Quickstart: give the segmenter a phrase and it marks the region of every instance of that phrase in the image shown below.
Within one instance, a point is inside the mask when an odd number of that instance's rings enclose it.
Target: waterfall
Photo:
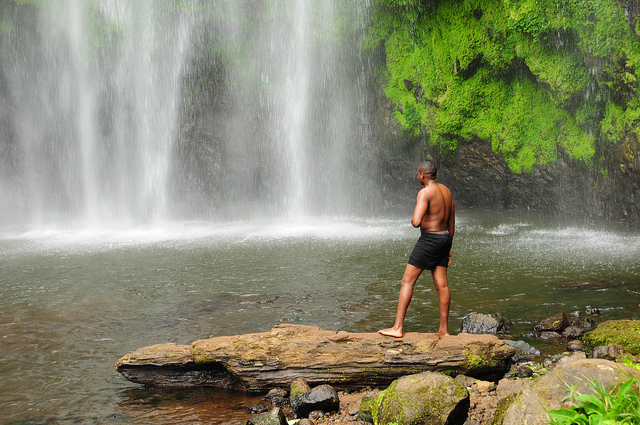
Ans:
[[[219,217],[273,217],[287,219],[316,215],[357,214],[369,208],[377,194],[372,178],[375,166],[366,96],[366,64],[354,35],[338,25],[345,20],[355,22],[366,13],[367,4],[346,6],[338,1],[279,0],[266,2],[229,2],[106,0],[48,0],[42,3],[4,2],[0,36],[0,151],[2,155],[0,177],[0,224],[93,226],[149,223],[178,219],[207,219]]]

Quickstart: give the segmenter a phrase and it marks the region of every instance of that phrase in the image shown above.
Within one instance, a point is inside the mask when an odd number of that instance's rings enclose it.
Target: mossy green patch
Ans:
[[[514,393],[507,396],[499,400],[494,414],[494,418],[492,424],[496,425],[500,425],[504,423],[504,418],[506,413],[508,409],[513,403],[518,394]]]
[[[598,144],[619,143],[623,136],[638,135],[638,113],[640,106],[640,88],[637,65],[640,61],[640,44],[618,0],[448,0],[428,3],[396,0],[377,0],[368,46],[384,43],[387,58],[385,94],[397,105],[394,115],[398,122],[413,134],[439,149],[442,154],[455,152],[460,141],[479,138],[490,142],[494,151],[502,156],[513,172],[532,172],[534,166],[556,160],[560,149],[571,158],[592,166]]]
[[[597,346],[610,345],[618,345],[622,346],[625,352],[635,356],[640,355],[640,321],[636,320],[611,320],[601,324],[594,330],[589,332],[583,336],[583,342],[586,349],[591,350]]]
[[[424,381],[424,374],[417,374],[403,377],[395,381],[372,402],[367,400],[367,406],[371,412],[373,423],[378,424],[388,423],[392,421],[399,424],[420,423],[443,423],[444,419],[443,415],[447,415],[453,407],[452,403],[469,397],[468,391],[462,385],[455,383],[452,378],[436,374]],[[449,382],[440,380],[430,381],[435,376],[440,376]]]
[[[195,358],[195,362],[198,363],[209,363],[214,362],[214,359],[211,358],[206,356],[198,356]]]
[[[481,368],[485,366],[494,367],[499,363],[495,359],[495,353],[491,352],[487,352],[481,347],[475,344],[470,344],[468,348],[462,351],[465,357],[465,366],[471,370]]]

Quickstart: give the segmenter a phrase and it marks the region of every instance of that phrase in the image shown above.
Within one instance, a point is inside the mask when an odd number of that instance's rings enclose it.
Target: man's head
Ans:
[[[437,174],[437,170],[436,165],[429,161],[427,161],[423,163],[418,167],[418,173],[422,173],[427,175],[428,176],[433,179],[435,179]]]

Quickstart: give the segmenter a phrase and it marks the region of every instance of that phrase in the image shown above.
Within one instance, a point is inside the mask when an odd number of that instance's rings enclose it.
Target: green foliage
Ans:
[[[552,425],[571,425],[575,424],[582,425],[630,425],[640,423],[640,397],[638,393],[639,380],[632,378],[608,391],[595,380],[588,381],[589,387],[593,394],[578,394],[574,386],[566,387],[570,392],[570,399],[576,404],[571,407],[553,410],[548,412]]]
[[[460,141],[477,137],[490,142],[495,152],[501,154],[513,172],[531,172],[534,165],[556,160],[559,148],[573,159],[592,165],[598,143],[618,143],[624,135],[637,132],[640,115],[640,102],[637,65],[640,61],[640,44],[618,0],[444,0],[436,2],[400,0],[377,0],[366,47],[374,47],[383,42],[387,53],[386,94],[398,106],[394,118],[414,135],[425,134],[428,141],[443,152],[454,152]]]
[[[636,320],[610,320],[601,324],[594,330],[589,332],[583,336],[583,342],[587,350],[591,350],[597,346],[610,345],[621,345],[625,352],[635,356],[640,355],[640,321]]]

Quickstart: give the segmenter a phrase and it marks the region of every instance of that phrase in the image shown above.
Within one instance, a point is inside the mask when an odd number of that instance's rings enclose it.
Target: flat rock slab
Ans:
[[[383,336],[377,333],[354,333],[329,331],[311,326],[283,324],[275,327],[269,332],[219,337],[196,341],[192,345],[162,344],[142,348],[119,359],[116,364],[117,371],[131,381],[148,385],[181,387],[194,386],[206,386],[255,392],[263,392],[276,387],[288,387],[295,379],[304,379],[311,385],[330,384],[338,388],[388,385],[398,377],[427,371],[445,372],[454,375],[462,374],[484,380],[499,380],[509,369],[509,360],[516,350],[493,335],[475,335],[463,333],[442,338],[430,333],[407,333],[400,339]]]

